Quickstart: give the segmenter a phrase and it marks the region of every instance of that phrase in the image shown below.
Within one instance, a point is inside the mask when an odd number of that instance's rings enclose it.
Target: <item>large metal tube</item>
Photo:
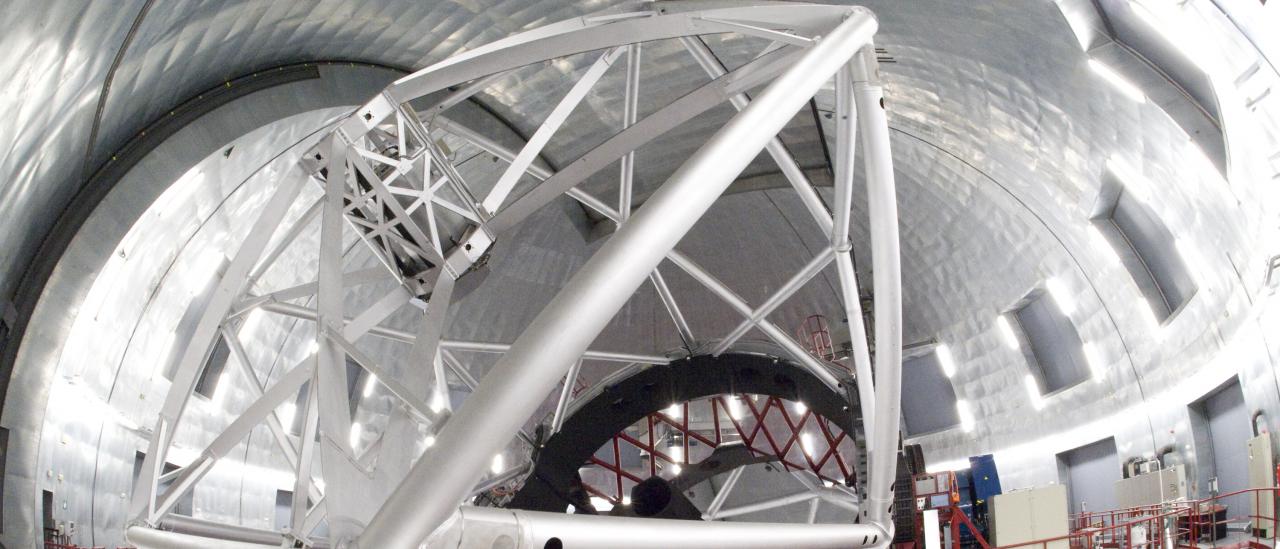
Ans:
[[[748,549],[791,547],[846,549],[868,547],[885,539],[884,531],[872,524],[781,524],[738,522],[714,522],[551,513],[480,507],[464,507],[455,514],[452,521],[428,540],[427,549],[466,547],[507,547],[513,549],[542,549],[546,547],[606,547],[618,549],[667,549],[673,547],[732,547]]]
[[[878,25],[866,8],[853,7],[847,18],[765,89],[761,95],[706,142],[575,275],[522,334],[440,433],[434,446],[428,449],[374,517],[358,540],[359,547],[389,549],[416,547],[453,513],[459,501],[471,490],[494,454],[501,450],[642,282],[768,142],[851,55],[870,41]],[[690,532],[710,544],[722,545],[724,539]],[[609,527],[585,529],[602,533]]]
[[[603,351],[587,351],[581,355],[583,359],[626,363],[667,364],[671,361],[665,356]],[[500,354],[507,353],[512,346],[506,344],[440,339],[440,347],[445,350]],[[315,309],[288,303],[272,303],[264,303],[260,308],[263,310],[296,318],[314,321],[318,317]],[[369,335],[411,344],[416,341],[417,336],[409,332],[381,326],[376,326],[368,330]]]
[[[129,542],[141,549],[174,549],[197,548],[201,549],[213,547],[233,549],[250,548],[278,548],[286,538],[279,532],[221,523],[180,515],[169,515],[160,520],[161,529],[155,529],[142,526],[133,526],[127,529],[126,536]],[[326,540],[313,541],[312,547],[316,549],[326,549],[330,546]]]
[[[869,483],[867,509],[869,520],[890,529],[892,525],[890,509],[893,499],[892,489],[896,468],[896,451],[900,426],[901,364],[901,293],[900,260],[896,196],[886,114],[883,105],[883,89],[878,80],[874,49],[869,44],[859,52],[855,70],[854,92],[863,149],[868,194],[873,266],[873,285],[875,297],[876,377],[876,403],[874,428],[869,438],[874,449],[870,457]]]
[[[852,261],[849,228],[855,170],[856,142],[856,105],[853,89],[853,70],[847,65],[837,73],[835,94],[837,125],[835,176],[834,224],[831,233],[831,245],[838,250],[835,260],[841,288],[841,295],[851,339],[851,359],[858,382],[857,389],[866,440],[866,452],[873,452],[873,442],[870,437],[873,430],[875,411],[874,382],[856,272]]]

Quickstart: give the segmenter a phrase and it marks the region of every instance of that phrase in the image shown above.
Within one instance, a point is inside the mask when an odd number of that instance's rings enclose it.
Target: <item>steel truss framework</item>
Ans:
[[[886,122],[872,41],[877,21],[865,8],[804,5],[719,7],[713,4],[672,3],[633,12],[614,11],[564,21],[495,41],[402,78],[343,120],[277,186],[226,270],[186,346],[159,414],[131,503],[131,537],[164,540],[166,533],[152,530],[224,455],[262,422],[296,475],[295,498],[286,538],[306,546],[316,526],[327,520],[331,544],[373,548],[417,547],[421,542],[453,543],[508,530],[521,547],[540,547],[553,536],[572,546],[606,544],[618,547],[719,546],[865,547],[884,544],[892,537],[889,510],[898,431],[900,380],[900,295],[896,204]],[[563,420],[582,359],[662,363],[666,358],[591,352],[587,347],[634,291],[647,280],[654,286],[688,347],[698,342],[658,269],[664,259],[687,273],[744,317],[736,329],[705,347],[717,355],[755,328],[833,389],[850,380],[768,320],[768,316],[822,269],[835,263],[852,334],[864,334],[849,235],[855,137],[860,132],[865,161],[874,271],[877,382],[873,390],[867,341],[855,336],[852,359],[870,452],[869,487],[861,525],[659,524],[458,506],[469,495],[521,474],[527,463],[480,483],[491,458],[509,444],[546,396],[564,379],[553,425]],[[510,346],[450,341],[441,338],[456,279],[482,266],[495,240],[560,195],[567,195],[616,223],[617,231]],[[674,246],[761,150],[768,151],[830,243],[765,302],[754,307]],[[448,109],[519,67],[585,53],[596,59],[519,151],[448,119]],[[219,338],[226,340],[257,398],[193,462],[170,475],[161,474],[166,455],[209,351]],[[612,64],[626,63],[624,127],[554,174],[533,160]],[[834,78],[836,102],[835,200],[830,211],[775,134],[823,85]],[[698,149],[638,210],[632,204],[634,150],[726,100],[741,111]],[[316,324],[316,350],[268,387],[256,377],[236,333],[246,315],[256,310],[308,319]],[[345,365],[350,358],[403,404],[393,411],[384,437],[416,437],[424,427],[436,440],[417,460],[404,449],[376,443],[358,450],[347,439],[352,426]],[[642,43],[678,39],[710,77],[707,83],[641,119],[637,114]],[[342,271],[344,229],[358,234],[400,285],[364,311],[344,311],[344,288],[371,277],[371,273]],[[321,228],[316,282],[255,296],[250,290],[299,234],[316,221]],[[508,162],[496,183],[465,182],[441,147],[444,133],[467,141]],[[745,65],[729,71],[696,36],[732,32],[765,39],[769,46]],[[358,349],[354,343],[369,335],[410,342],[408,374],[397,378]],[[474,391],[459,410],[430,405],[426,387],[446,387],[446,369]],[[575,187],[586,178],[620,160],[617,199],[600,199]],[[403,333],[378,324],[411,301],[426,309],[417,333]],[[277,409],[305,385],[309,387],[298,437],[287,432]],[[280,226],[307,180],[320,186],[324,195],[291,227]],[[472,379],[462,358],[471,351],[503,354],[484,380]],[[444,99],[419,110],[408,103],[452,87]],[[513,198],[516,182],[527,174],[540,181],[531,191]],[[288,302],[314,295],[315,309]],[[367,489],[382,482],[390,495]],[[744,92],[766,85],[754,100]]]
[[[806,408],[793,414],[779,397],[768,397],[760,404],[753,395],[720,395],[710,398],[676,404],[678,411],[666,410],[650,414],[635,427],[636,434],[624,431],[614,435],[608,444],[613,459],[601,459],[599,451],[589,461],[613,474],[612,486],[594,486],[584,481],[584,488],[594,496],[602,498],[615,505],[623,504],[626,497],[624,481],[638,483],[672,466],[686,466],[692,462],[691,443],[713,450],[727,443],[741,443],[754,455],[776,457],[779,464],[788,472],[808,471],[824,483],[843,484],[854,472],[841,452],[853,444],[853,439],[836,424]],[[623,447],[636,449],[649,457],[645,470],[633,471],[624,466],[621,454]],[[699,408],[710,411],[706,416],[711,417],[710,434],[691,425],[690,416]],[[811,423],[820,438],[805,440],[806,426]],[[665,444],[668,436],[679,434],[679,444],[669,447]],[[730,441],[724,430],[729,430],[737,437]],[[708,518],[723,517],[708,509]]]

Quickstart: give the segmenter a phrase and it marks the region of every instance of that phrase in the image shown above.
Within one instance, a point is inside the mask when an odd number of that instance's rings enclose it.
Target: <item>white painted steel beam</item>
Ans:
[[[854,68],[854,91],[866,174],[872,250],[876,351],[876,393],[874,429],[868,438],[874,450],[870,456],[868,499],[866,506],[867,517],[873,522],[891,527],[892,486],[896,469],[896,451],[900,430],[901,362],[902,347],[900,255],[896,196],[887,120],[883,104],[883,89],[879,81],[874,49],[869,43],[859,52]]]
[[[614,48],[601,55],[561,100],[529,139],[504,172],[483,202],[484,208],[490,213],[497,212],[517,183],[551,138],[618,57],[622,53],[621,49]]]
[[[160,410],[139,477],[135,483],[129,510],[131,516],[142,519],[153,515],[156,495],[156,484],[171,442],[175,426],[183,414],[210,348],[218,337],[221,326],[232,306],[243,292],[252,268],[258,262],[272,234],[276,231],[307,177],[295,171],[281,178],[273,195],[264,206],[214,291],[191,337],[186,343],[174,373],[174,377]]]
[[[463,547],[491,547],[494,539],[507,537],[510,541],[509,549],[543,549],[547,547],[637,549],[650,549],[731,547],[745,549],[796,547],[815,549],[859,549],[871,546],[885,539],[884,532],[878,526],[863,524],[780,524],[737,522],[713,522],[537,512],[483,507],[464,507],[435,535],[425,544],[428,549]]]
[[[878,24],[866,8],[848,8],[846,19],[768,86],[758,99],[736,116],[692,155],[575,275],[527,328],[450,421],[360,535],[358,545],[365,548],[408,548],[416,546],[453,514],[456,502],[466,495],[483,472],[491,456],[500,451],[560,379],[636,289],[767,143],[853,54],[869,42]]]

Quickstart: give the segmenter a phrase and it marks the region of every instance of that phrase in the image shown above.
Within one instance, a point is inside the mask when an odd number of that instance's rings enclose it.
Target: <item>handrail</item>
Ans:
[[[1113,549],[1130,549],[1147,546],[1164,547],[1169,537],[1173,538],[1174,546],[1180,548],[1196,547],[1201,535],[1228,521],[1245,519],[1269,526],[1258,529],[1250,529],[1249,541],[1270,539],[1274,548],[1279,540],[1280,513],[1274,505],[1271,515],[1245,514],[1218,520],[1213,517],[1215,507],[1222,499],[1249,494],[1253,495],[1255,509],[1259,508],[1265,493],[1270,493],[1273,499],[1280,495],[1280,487],[1243,489],[1202,499],[1171,502],[1165,504],[1145,505],[1113,510],[1080,513],[1069,516],[1070,534],[1006,545],[990,545],[961,509],[953,503],[947,507],[954,546],[959,547],[961,525],[969,528],[981,549],[1013,549],[1033,547],[1048,549],[1050,544],[1066,542],[1069,549],[1097,549],[1103,546]],[[1147,533],[1142,542],[1133,542],[1136,529],[1144,529]],[[1083,520],[1096,517],[1100,522]],[[1171,528],[1165,528],[1168,520],[1172,521]],[[1265,531],[1268,535],[1259,535],[1259,531]]]

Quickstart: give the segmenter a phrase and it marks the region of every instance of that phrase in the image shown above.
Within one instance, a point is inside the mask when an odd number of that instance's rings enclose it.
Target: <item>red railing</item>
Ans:
[[[1123,509],[1083,513],[1070,517],[1071,533],[1061,536],[993,547],[981,535],[961,509],[953,506],[941,511],[940,518],[949,523],[954,547],[959,547],[960,527],[968,527],[981,549],[1003,549],[1026,548],[1051,549],[1131,549],[1149,547],[1199,548],[1206,540],[1211,547],[1219,544],[1215,530],[1225,529],[1226,523],[1247,520],[1251,524],[1246,536],[1223,541],[1223,547],[1275,548],[1279,539],[1276,526],[1280,520],[1274,504],[1269,515],[1256,514],[1252,511],[1227,517],[1217,517],[1227,508],[1220,503],[1226,498],[1253,499],[1252,509],[1266,509],[1261,503],[1268,501],[1274,502],[1280,494],[1280,487],[1241,490],[1200,500],[1134,507]]]
[[[808,351],[816,357],[827,362],[835,362],[835,350],[826,318],[822,315],[809,315],[797,330],[797,339],[805,344]]]

